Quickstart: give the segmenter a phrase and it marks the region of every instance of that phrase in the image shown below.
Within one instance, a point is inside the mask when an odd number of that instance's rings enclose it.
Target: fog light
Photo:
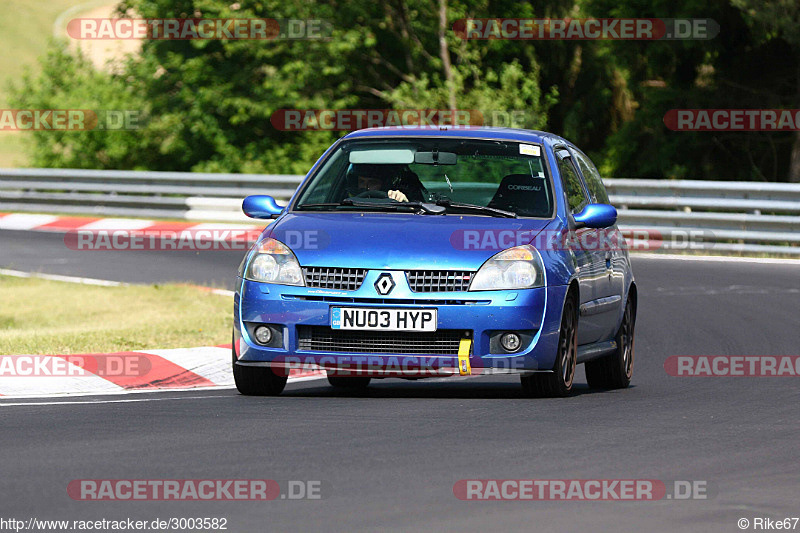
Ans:
[[[501,336],[500,342],[503,348],[508,351],[511,352],[517,351],[520,347],[520,336],[515,333],[506,333]]]
[[[254,329],[254,335],[257,342],[262,345],[267,345],[272,339],[273,335],[272,331],[269,327],[265,326],[260,326]]]

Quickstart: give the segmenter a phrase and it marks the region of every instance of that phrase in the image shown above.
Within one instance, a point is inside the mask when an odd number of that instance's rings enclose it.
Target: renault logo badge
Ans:
[[[388,295],[392,291],[395,286],[395,282],[393,281],[392,276],[388,273],[382,273],[378,278],[374,285],[377,292],[381,295]]]

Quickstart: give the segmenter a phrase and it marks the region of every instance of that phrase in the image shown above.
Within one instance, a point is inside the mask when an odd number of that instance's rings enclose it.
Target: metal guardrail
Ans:
[[[618,208],[620,228],[624,230],[643,230],[667,235],[679,233],[683,235],[694,232],[704,245],[695,248],[721,252],[763,253],[800,256],[800,184],[679,180],[606,179],[605,183],[612,202]]]
[[[251,194],[268,194],[285,201],[292,195],[303,176],[289,175],[226,174],[62,169],[0,169],[0,211],[89,214],[93,215],[228,221],[249,221],[241,212],[241,198]],[[612,202],[618,208],[620,228],[624,230],[645,230],[664,234],[696,232],[713,251],[800,255],[800,184],[681,180],[606,179],[605,183]]]
[[[241,199],[250,194],[267,194],[284,199],[291,196],[303,177],[292,175],[229,174],[63,169],[0,169],[0,210],[51,213],[63,213],[160,218],[183,218],[209,220],[247,220],[241,212]]]

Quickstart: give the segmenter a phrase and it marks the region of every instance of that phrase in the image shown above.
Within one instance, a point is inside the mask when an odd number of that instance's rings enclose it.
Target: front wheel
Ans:
[[[529,376],[521,377],[522,388],[526,396],[533,397],[563,397],[568,395],[572,389],[577,360],[577,334],[578,316],[575,296],[572,291],[567,297],[563,310],[559,336],[558,349],[555,365],[552,372],[546,373],[535,373]]]
[[[270,396],[279,395],[285,387],[287,381],[287,377],[277,375],[270,367],[252,366],[244,366],[236,364],[236,356],[234,351],[232,357],[232,361],[234,380],[238,391],[243,395],[266,396]]]
[[[617,349],[612,355],[584,363],[587,382],[590,387],[600,389],[619,389],[628,387],[632,378],[634,354],[634,341],[635,309],[629,296],[626,304],[622,321],[616,336]]]

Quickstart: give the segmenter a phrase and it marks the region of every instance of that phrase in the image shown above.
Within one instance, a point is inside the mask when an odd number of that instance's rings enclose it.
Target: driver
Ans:
[[[358,194],[362,195],[368,191],[382,191],[387,193],[389,198],[401,202],[409,202],[408,198],[405,193],[397,189],[391,189],[393,183],[398,172],[395,165],[383,165],[359,164],[353,166],[353,173],[356,177],[358,190]]]

